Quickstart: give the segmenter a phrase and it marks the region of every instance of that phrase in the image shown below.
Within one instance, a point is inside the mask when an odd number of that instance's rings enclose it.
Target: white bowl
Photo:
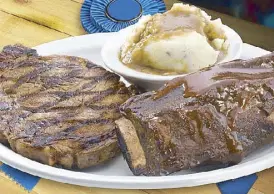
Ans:
[[[101,55],[103,60],[105,64],[109,69],[125,78],[129,82],[139,86],[147,90],[156,90],[163,85],[168,81],[176,77],[180,76],[184,76],[188,74],[186,74],[167,76],[159,75],[155,75],[137,71],[126,66],[119,60],[119,54],[121,46],[125,43],[126,39],[136,25],[133,25],[118,32],[113,35],[106,43],[103,47],[101,51]],[[218,63],[226,62],[240,58],[243,43],[241,37],[232,29],[225,25],[222,26],[227,36],[230,46],[229,46],[227,55],[220,61]]]

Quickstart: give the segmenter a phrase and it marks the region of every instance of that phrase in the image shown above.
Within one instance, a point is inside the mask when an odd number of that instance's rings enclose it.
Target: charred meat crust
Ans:
[[[12,149],[22,155],[46,164],[61,166],[67,168],[86,168],[106,161],[114,157],[119,153],[119,149],[116,134],[116,127],[114,121],[120,117],[119,106],[124,102],[132,95],[131,91],[120,81],[120,77],[107,71],[91,62],[78,57],[66,56],[39,56],[35,50],[20,45],[6,46],[0,54],[0,122],[1,126],[0,133],[0,143],[9,143]]]
[[[120,107],[122,114],[131,121],[134,126],[145,155],[146,161],[146,165],[141,172],[136,169],[132,169],[132,172],[137,175],[141,174],[146,175],[166,175],[184,169],[188,169],[210,164],[222,164],[226,165],[238,163],[247,155],[253,151],[273,141],[274,133],[274,53],[247,61],[239,60],[234,61],[203,69],[198,72],[172,80],[156,92],[148,92],[131,98]],[[118,135],[124,149],[130,147],[123,138],[128,138],[119,132]],[[131,167],[134,161],[131,161],[135,152],[124,154]]]

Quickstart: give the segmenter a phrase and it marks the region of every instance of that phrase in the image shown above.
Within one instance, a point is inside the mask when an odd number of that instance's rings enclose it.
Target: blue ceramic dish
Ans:
[[[82,6],[80,14],[81,23],[86,32],[91,33],[97,33],[104,32],[103,29],[98,28],[94,22],[94,21],[90,16],[90,10],[93,0],[85,0]]]
[[[146,15],[152,15],[157,13],[161,13],[165,12],[166,8],[164,2],[161,0],[85,0],[85,1],[81,10],[81,21],[83,26],[86,31],[90,33],[103,32],[115,32],[134,24],[138,21],[141,16]]]

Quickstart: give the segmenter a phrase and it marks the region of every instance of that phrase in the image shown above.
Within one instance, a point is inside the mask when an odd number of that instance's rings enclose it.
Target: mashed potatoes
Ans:
[[[163,72],[160,74],[177,73],[189,73],[216,63],[221,52],[225,53],[228,46],[227,39],[223,30],[221,21],[219,19],[212,21],[210,17],[203,11],[196,7],[183,4],[174,4],[171,10],[163,14],[157,14],[153,16],[145,16],[141,18],[136,27],[121,49],[120,58],[123,63],[131,67],[143,70],[150,71],[149,73]]]

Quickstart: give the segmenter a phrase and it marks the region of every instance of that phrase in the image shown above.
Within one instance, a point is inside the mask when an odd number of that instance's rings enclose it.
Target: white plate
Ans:
[[[133,189],[153,189],[166,188],[187,187],[219,182],[251,174],[274,166],[274,145],[269,145],[260,150],[257,151],[246,158],[239,164],[231,167],[204,172],[200,172],[192,170],[179,172],[170,176],[158,177],[153,177],[133,176],[122,156],[116,158],[105,165],[80,171],[73,171],[47,166],[23,157],[17,154],[8,148],[0,144],[0,160],[9,165],[22,171],[44,178],[66,183],[92,187],[112,188]],[[36,47],[40,55],[59,54],[64,54],[84,57],[92,60],[100,65],[104,65],[100,56],[100,50],[106,39],[114,35],[110,33],[108,34],[96,34],[70,38],[49,43]],[[244,51],[243,58],[249,58],[254,55],[258,56],[266,53],[266,51],[248,45],[244,45]],[[207,169],[199,169],[203,170]]]

